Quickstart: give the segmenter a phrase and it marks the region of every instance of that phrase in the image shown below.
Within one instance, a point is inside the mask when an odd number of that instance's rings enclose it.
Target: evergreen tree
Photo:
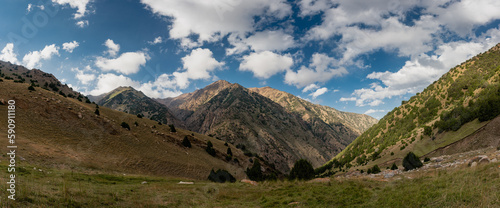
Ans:
[[[263,174],[261,169],[261,165],[259,160],[257,158],[254,162],[253,166],[249,169],[247,167],[246,173],[250,180],[258,181],[262,181],[264,179]]]
[[[296,161],[290,173],[290,179],[308,180],[314,178],[315,174],[314,175],[314,170],[312,166],[308,161],[304,159],[299,159],[301,160]]]
[[[190,148],[192,147],[190,142],[187,136],[185,136],[182,142],[183,146]]]
[[[403,167],[404,167],[406,171],[422,167],[423,165],[419,158],[412,152],[409,152],[405,157],[403,161]]]

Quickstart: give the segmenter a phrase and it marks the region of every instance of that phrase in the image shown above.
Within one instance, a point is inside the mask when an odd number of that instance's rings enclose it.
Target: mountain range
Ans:
[[[369,127],[378,121],[370,116],[351,113],[340,112],[332,108],[311,103],[288,93],[267,87],[248,89],[238,84],[220,80],[191,93],[183,94],[175,98],[155,99],[148,98],[144,94],[129,87],[121,87],[101,96],[95,101],[99,104],[113,109],[134,114],[140,114],[157,121],[180,126],[195,132],[215,137],[239,147],[249,155],[254,154],[275,165],[277,169],[283,172],[289,171],[295,161],[302,158],[308,159],[315,167],[320,166],[338,153]]]

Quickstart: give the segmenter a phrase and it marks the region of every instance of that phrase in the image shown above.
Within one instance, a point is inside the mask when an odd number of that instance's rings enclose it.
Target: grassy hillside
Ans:
[[[225,146],[223,141],[203,135],[177,128],[175,132],[171,132],[169,126],[160,124],[155,121],[103,107],[62,96],[55,92],[36,87],[34,91],[28,90],[29,84],[25,83],[15,83],[10,80],[2,80],[0,84],[0,101],[6,102],[13,98],[16,103],[16,135],[19,154],[24,163],[64,169],[100,171],[112,172],[114,171],[126,173],[201,179],[206,179],[211,169],[225,169],[239,179],[246,177],[244,170],[251,165],[250,157],[245,156],[243,152],[232,145]],[[0,119],[0,138],[6,138],[7,126],[6,116]],[[206,152],[207,141],[212,141],[217,154],[213,157]],[[183,147],[182,142],[186,136],[190,141],[193,148]],[[7,115],[7,105],[0,105],[0,115]],[[232,149],[233,157],[227,159],[227,147]],[[130,130],[121,127],[122,121],[130,125]],[[4,145],[1,150],[6,150]],[[99,115],[95,114],[98,109]]]
[[[385,116],[376,124],[360,136],[343,151],[334,158],[330,164],[347,167],[369,165],[391,162],[401,160],[408,151],[415,151],[420,157],[432,151],[462,139],[488,123],[492,119],[500,114],[500,44],[487,51],[455,67],[420,93],[413,97],[408,101],[403,101],[401,106],[394,109]]]

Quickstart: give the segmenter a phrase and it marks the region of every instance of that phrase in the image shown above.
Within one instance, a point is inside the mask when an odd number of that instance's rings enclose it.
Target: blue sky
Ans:
[[[345,111],[364,113],[379,118],[437,79],[452,67],[500,42],[500,0],[411,0],[402,2],[393,0],[298,0],[294,1],[276,0],[122,0],[45,0],[37,1],[15,0],[2,0],[0,11],[0,59],[51,73],[80,92],[97,95],[123,85],[132,86],[150,96],[163,98],[193,91],[220,79],[250,87],[268,86],[294,94],[310,101]]]

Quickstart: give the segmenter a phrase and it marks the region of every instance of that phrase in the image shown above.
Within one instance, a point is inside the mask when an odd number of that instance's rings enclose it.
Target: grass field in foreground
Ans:
[[[180,180],[173,178],[168,178],[141,176],[131,176],[120,174],[105,174],[74,172],[67,170],[44,169],[22,164],[23,168],[17,168],[17,186],[16,201],[7,200],[7,168],[4,157],[0,165],[0,180],[1,184],[0,207],[282,207],[435,207],[500,207],[500,170],[498,163],[478,167],[458,170],[421,173],[413,179],[408,179],[402,176],[398,176],[389,182],[384,182],[365,179],[349,179],[343,180],[333,179],[328,183],[316,183],[296,181],[286,181],[264,182],[255,187],[239,182],[231,184],[218,184],[205,181],[195,181],[195,185],[183,185],[177,184]],[[288,205],[293,202],[299,202],[292,205]]]

